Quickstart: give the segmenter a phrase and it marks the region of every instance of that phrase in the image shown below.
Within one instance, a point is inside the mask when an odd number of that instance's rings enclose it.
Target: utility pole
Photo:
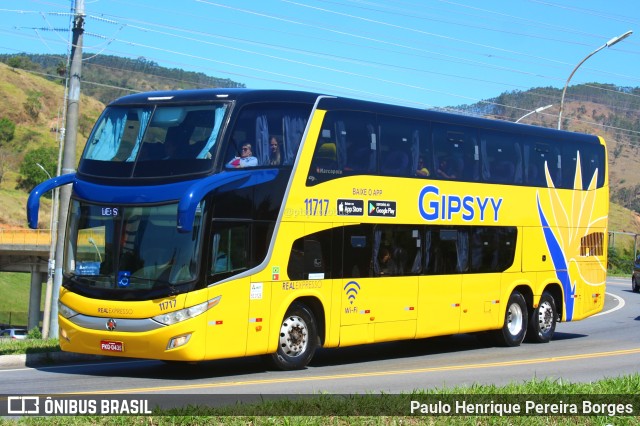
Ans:
[[[82,49],[85,15],[84,0],[75,0],[75,10],[72,33],[71,60],[69,72],[69,92],[67,102],[67,109],[61,173],[62,175],[75,172],[76,160],[76,151],[78,120],[79,116],[80,90],[82,63]],[[65,231],[70,198],[72,189],[70,185],[60,187],[55,258],[55,265],[50,318],[49,337],[56,337],[58,333],[58,300],[60,288],[62,283],[63,255],[66,236]]]
[[[51,219],[51,226],[50,233],[51,239],[47,272],[47,278],[45,296],[45,302],[43,316],[42,336],[46,339],[50,337],[50,324],[53,289],[53,285],[55,269],[55,257],[57,230],[58,225],[59,203],[59,188],[53,189]],[[62,150],[64,143],[65,127],[60,127],[59,132],[58,154],[57,163],[56,176],[61,175]],[[65,83],[65,108],[67,96],[68,83]],[[63,117],[66,118],[66,112]]]

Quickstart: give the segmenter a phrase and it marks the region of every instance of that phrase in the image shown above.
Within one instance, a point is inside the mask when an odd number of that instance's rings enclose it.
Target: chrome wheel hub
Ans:
[[[279,342],[281,350],[287,355],[293,357],[297,356],[304,352],[307,346],[308,340],[308,331],[306,325],[302,319],[296,316],[292,316],[285,319],[281,327]]]

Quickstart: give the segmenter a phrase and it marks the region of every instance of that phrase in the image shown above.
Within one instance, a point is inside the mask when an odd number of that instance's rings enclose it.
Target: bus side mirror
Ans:
[[[75,178],[75,173],[70,173],[49,179],[41,183],[34,188],[29,195],[27,203],[27,219],[29,228],[33,229],[37,229],[40,201],[40,197],[45,193],[57,187],[65,185],[73,182]]]

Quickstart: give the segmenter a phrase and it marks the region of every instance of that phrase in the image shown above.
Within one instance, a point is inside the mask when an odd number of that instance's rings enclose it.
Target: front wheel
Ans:
[[[497,343],[503,346],[513,347],[521,345],[526,333],[528,322],[527,307],[525,299],[520,292],[514,291],[510,296],[505,314],[503,326],[501,329],[495,331],[495,336]]]
[[[294,370],[304,368],[311,360],[318,346],[318,338],[316,322],[312,312],[306,305],[299,303],[294,303],[289,308],[281,324],[279,334],[278,350],[270,356],[271,364],[278,369],[283,370]]]
[[[536,343],[546,343],[550,341],[553,336],[555,330],[557,318],[557,313],[554,298],[547,292],[543,292],[537,308],[532,313],[529,322],[529,327],[527,335],[527,340]]]
[[[638,293],[636,292],[640,292],[640,285],[639,285],[637,280],[635,276],[633,276],[632,279],[632,291]]]

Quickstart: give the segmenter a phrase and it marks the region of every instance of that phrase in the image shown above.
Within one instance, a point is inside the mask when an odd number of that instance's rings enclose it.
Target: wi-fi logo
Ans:
[[[344,286],[345,294],[346,294],[350,304],[353,304],[360,289],[360,285],[355,281],[350,281]]]

